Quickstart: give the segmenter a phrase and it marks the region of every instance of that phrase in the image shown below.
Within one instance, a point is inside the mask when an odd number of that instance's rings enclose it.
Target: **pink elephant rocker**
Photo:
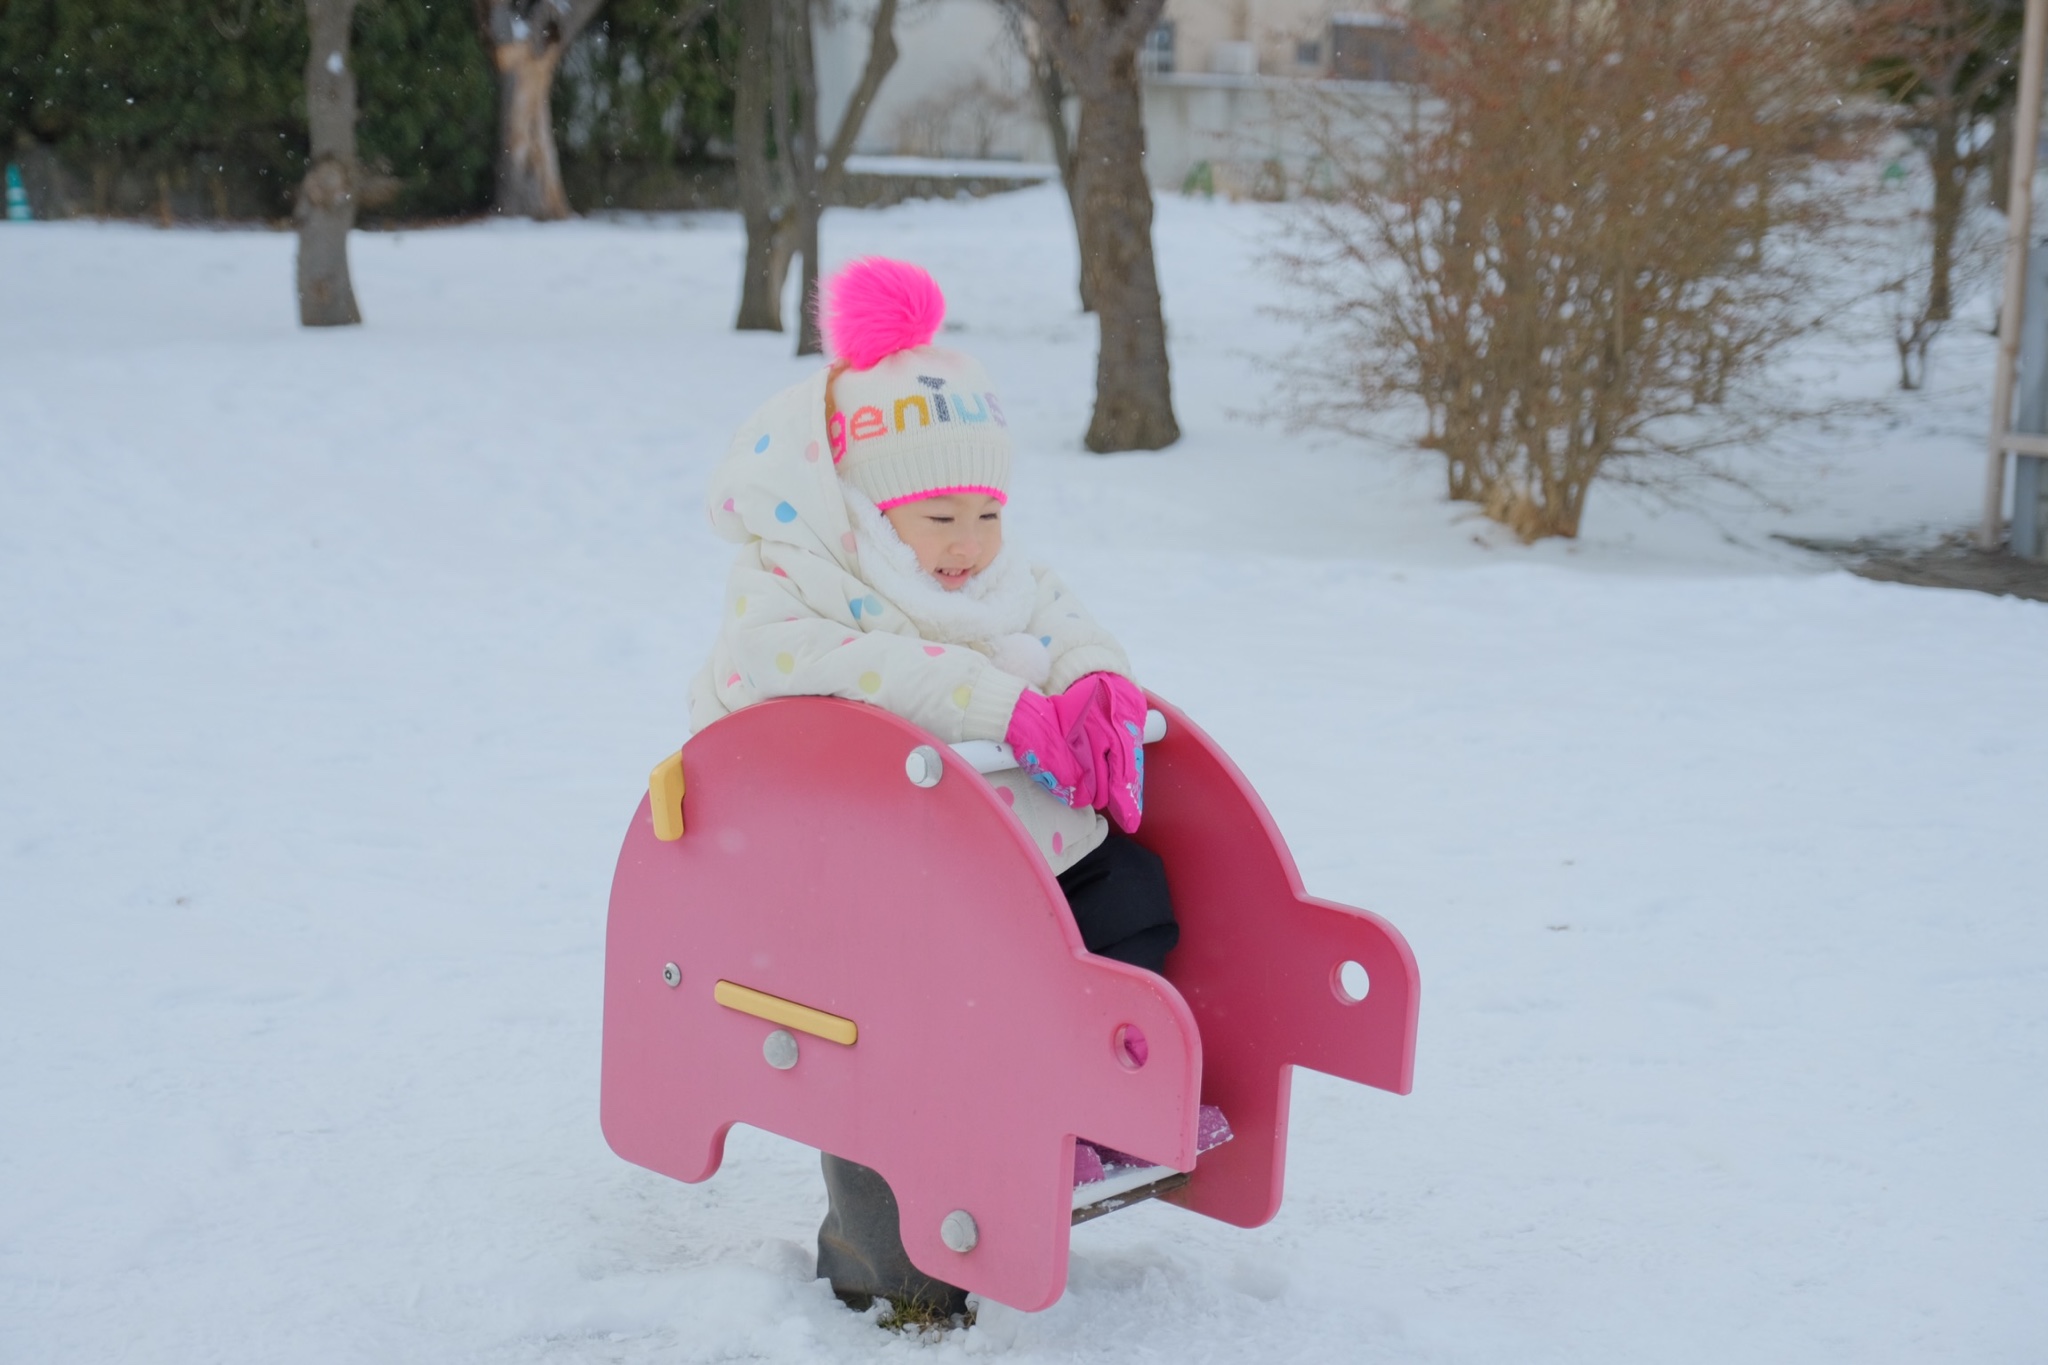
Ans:
[[[1281,1198],[1291,1067],[1301,1065],[1401,1094],[1410,1089],[1419,986],[1406,942],[1378,916],[1308,897],[1266,809],[1225,754],[1174,708],[1136,687],[1126,655],[1058,578],[1003,544],[1012,445],[999,395],[972,358],[931,344],[944,312],[937,286],[916,267],[871,258],[828,281],[821,313],[832,364],[769,402],[742,428],[712,485],[712,525],[739,545],[718,642],[690,694],[694,738],[656,769],[617,863],[607,936],[602,1122],[621,1157],[688,1182],[716,1172],[730,1126],[742,1121],[821,1149],[830,1208],[819,1236],[818,1274],[855,1307],[879,1297],[941,1317],[963,1310],[968,1291],[1026,1310],[1046,1308],[1063,1293],[1071,1225],[1151,1196],[1247,1228],[1273,1218]]]

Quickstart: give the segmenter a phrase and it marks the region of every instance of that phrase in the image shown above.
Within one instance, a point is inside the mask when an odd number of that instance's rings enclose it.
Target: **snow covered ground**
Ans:
[[[84,225],[0,228],[0,1362],[854,1361],[918,1353],[1020,1361],[2039,1362],[2048,1350],[2048,723],[2048,605],[1862,582],[1767,537],[1920,532],[1969,524],[1980,488],[1987,342],[1963,331],[1942,340],[1936,389],[1757,471],[1789,511],[1726,501],[1708,516],[1598,495],[1582,542],[1523,549],[1439,498],[1431,470],[1261,422],[1296,333],[1267,313],[1268,210],[1167,200],[1158,231],[1185,443],[1162,456],[1086,457],[1093,326],[1072,310],[1073,247],[1058,190],[829,218],[833,253],[884,251],[929,263],[952,297],[952,339],[996,372],[1022,435],[1012,532],[1062,569],[1128,644],[1147,681],[1201,718],[1266,795],[1315,892],[1381,910],[1410,937],[1425,981],[1416,1092],[1405,1098],[1299,1077],[1287,1207],[1254,1232],[1147,1205],[1078,1229],[1069,1294],[1042,1316],[989,1308],[976,1328],[925,1343],[876,1330],[808,1277],[822,1194],[811,1152],[743,1128],[715,1180],[685,1187],[613,1158],[596,1124],[602,925],[613,857],[648,766],[684,736],[683,684],[706,650],[728,549],[704,530],[698,491],[731,430],[758,400],[805,371],[782,338],[730,334],[739,238],[728,217],[358,235],[352,251],[368,327],[314,335],[293,326],[289,236]],[[1813,383],[1881,396],[1892,364],[1881,339]]]

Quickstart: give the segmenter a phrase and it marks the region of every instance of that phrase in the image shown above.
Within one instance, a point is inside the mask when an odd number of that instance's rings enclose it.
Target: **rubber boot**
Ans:
[[[901,1243],[898,1204],[886,1181],[875,1170],[828,1154],[821,1154],[829,1207],[818,1237],[817,1277],[828,1279],[836,1296],[857,1310],[865,1310],[875,1297],[887,1298],[895,1308],[916,1304],[942,1317],[966,1311],[966,1290],[925,1275],[911,1263]]]

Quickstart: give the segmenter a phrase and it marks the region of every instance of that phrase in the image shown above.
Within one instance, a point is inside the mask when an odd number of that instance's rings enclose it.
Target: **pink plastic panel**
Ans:
[[[604,1134],[621,1157],[689,1182],[716,1171],[728,1127],[741,1121],[876,1168],[898,1196],[906,1251],[925,1272],[1025,1310],[1049,1306],[1064,1289],[1076,1134],[1178,1169],[1192,1169],[1202,1047],[1186,1002],[1154,975],[1085,954],[1055,880],[991,785],[942,746],[947,770],[935,788],[918,788],[905,775],[905,758],[927,735],[877,706],[808,697],[751,706],[708,727],[683,748],[686,834],[673,844],[656,840],[644,800],[625,839],[613,886],[607,943],[602,1106]],[[777,1026],[713,1002],[720,978],[856,1021],[860,1038],[849,1047],[800,1033],[797,1065],[783,1072],[764,1061],[763,1041]],[[980,1241],[964,1255],[944,1246],[940,1223],[956,1208],[973,1215]],[[1149,1062],[1133,1071],[1119,1057],[1117,1029],[1134,1023],[1147,1035]],[[680,985],[665,984],[666,964],[680,968]]]
[[[1138,839],[1164,859],[1182,934],[1166,968],[1201,1026],[1204,1063],[1202,1100],[1224,1109],[1237,1138],[1203,1155],[1193,1181],[1166,1199],[1240,1227],[1261,1225],[1277,1213],[1283,1190],[1291,1069],[1294,1064],[1405,1095],[1411,1089],[1419,994],[1416,962],[1400,933],[1376,915],[1305,895],[1294,862],[1262,802],[1230,760],[1181,712],[1154,696],[1151,703],[1168,717],[1166,738],[1146,748],[1146,808]],[[1371,982],[1363,1000],[1350,1004],[1338,991],[1337,970],[1346,960],[1362,965]]]

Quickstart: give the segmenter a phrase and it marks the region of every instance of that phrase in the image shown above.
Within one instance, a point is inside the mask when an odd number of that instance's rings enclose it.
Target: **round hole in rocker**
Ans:
[[[1113,1050],[1117,1060],[1125,1069],[1134,1071],[1144,1067],[1149,1057],[1149,1045],[1143,1030],[1133,1024],[1125,1024],[1118,1027],[1113,1037]]]
[[[1332,974],[1332,987],[1339,1000],[1347,1005],[1361,1003],[1367,996],[1371,985],[1369,974],[1363,965],[1353,960],[1345,960],[1337,965]]]

